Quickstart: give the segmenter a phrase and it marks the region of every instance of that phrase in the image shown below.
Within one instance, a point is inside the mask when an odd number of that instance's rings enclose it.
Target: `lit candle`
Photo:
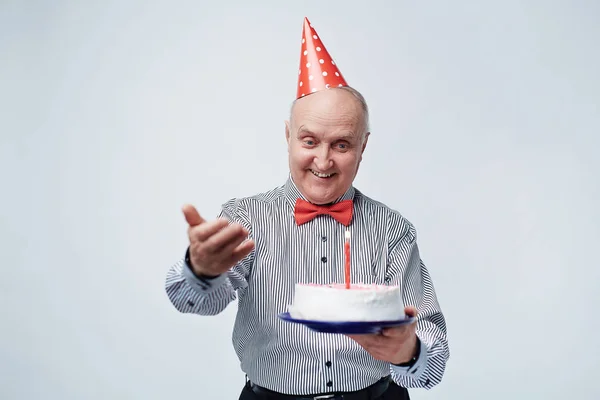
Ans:
[[[344,247],[345,251],[345,285],[346,289],[350,289],[350,232],[346,230],[345,237],[345,243]]]

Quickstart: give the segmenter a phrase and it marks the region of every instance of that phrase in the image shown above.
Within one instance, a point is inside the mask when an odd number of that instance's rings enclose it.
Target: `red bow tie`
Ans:
[[[352,200],[346,200],[327,206],[316,205],[301,199],[297,199],[294,212],[294,216],[297,224],[301,225],[315,218],[316,216],[321,215],[328,214],[339,222],[348,227],[352,218],[353,210],[353,204]]]

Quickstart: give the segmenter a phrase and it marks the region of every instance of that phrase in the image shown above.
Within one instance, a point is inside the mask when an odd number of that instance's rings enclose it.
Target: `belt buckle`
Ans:
[[[337,396],[334,394],[326,394],[324,395],[315,396],[314,395],[313,400],[317,400],[330,399],[334,398]]]

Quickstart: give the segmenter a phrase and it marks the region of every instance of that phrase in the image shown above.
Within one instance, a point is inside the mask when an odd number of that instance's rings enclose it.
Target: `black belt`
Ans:
[[[271,400],[327,400],[370,400],[379,398],[389,388],[390,376],[388,376],[367,387],[358,391],[350,392],[336,392],[311,395],[288,395],[272,391],[250,382],[247,383],[251,389],[260,399]]]

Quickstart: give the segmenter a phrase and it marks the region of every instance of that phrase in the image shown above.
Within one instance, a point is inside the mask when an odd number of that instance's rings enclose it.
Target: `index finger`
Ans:
[[[393,327],[387,327],[382,330],[381,334],[386,337],[400,337],[406,334],[406,331],[412,327],[410,326],[416,323],[414,322],[413,322],[409,325],[405,325]]]
[[[194,206],[190,205],[191,204],[187,204],[183,206],[182,210],[184,214],[186,221],[190,227],[193,227],[201,224],[205,222],[205,221],[200,215]]]
[[[347,334],[345,335],[357,342],[359,344],[364,347],[376,347],[382,343],[383,336],[377,334]]]

